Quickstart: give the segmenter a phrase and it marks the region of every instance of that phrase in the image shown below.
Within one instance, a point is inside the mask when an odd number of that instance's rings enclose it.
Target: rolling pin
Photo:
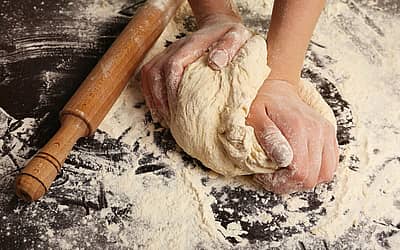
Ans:
[[[45,194],[60,171],[67,156],[78,139],[93,134],[121,93],[148,51],[160,35],[183,1],[179,0],[149,0],[138,11],[87,77],[61,111],[60,116],[61,127],[45,146],[30,160],[16,178],[16,194],[24,200],[29,201],[37,200]]]

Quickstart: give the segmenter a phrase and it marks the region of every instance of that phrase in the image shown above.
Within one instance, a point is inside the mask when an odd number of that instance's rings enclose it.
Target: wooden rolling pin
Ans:
[[[67,156],[78,139],[93,134],[100,123],[106,115],[125,87],[128,81],[133,74],[148,51],[160,35],[183,1],[179,0],[149,0],[137,13],[101,59],[60,113],[61,127],[48,143],[31,159],[16,179],[16,194],[21,198],[27,201],[37,200],[45,194],[60,171]]]

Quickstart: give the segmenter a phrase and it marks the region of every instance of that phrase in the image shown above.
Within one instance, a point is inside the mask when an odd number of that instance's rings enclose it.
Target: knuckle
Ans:
[[[251,32],[242,24],[234,24],[230,30],[226,33],[225,38],[226,39],[239,42],[239,44],[242,44],[244,42],[251,36]]]

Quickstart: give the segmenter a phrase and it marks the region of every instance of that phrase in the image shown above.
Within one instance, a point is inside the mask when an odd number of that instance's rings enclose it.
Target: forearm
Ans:
[[[231,0],[189,0],[190,5],[197,20],[200,25],[206,20],[210,17],[212,17],[216,15],[224,15],[237,18],[238,19],[240,19],[240,17],[235,10],[235,7]]]
[[[284,80],[293,83],[298,83],[306,51],[314,29],[325,3],[325,0],[299,0],[295,1],[291,0],[275,0],[270,26],[267,39],[268,47],[268,64],[272,70],[269,76],[270,79],[275,79]]]

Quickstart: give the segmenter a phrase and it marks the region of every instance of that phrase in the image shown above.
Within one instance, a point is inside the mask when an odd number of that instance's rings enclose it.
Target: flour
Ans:
[[[124,5],[124,1],[106,0],[93,0],[91,4],[87,7],[83,13],[84,18],[85,17],[89,17],[91,19],[99,20],[106,19],[110,18],[110,16],[117,14],[121,9]]]
[[[329,102],[337,115],[342,159],[334,183],[318,186],[314,191],[282,196],[274,195],[264,191],[245,177],[226,178],[205,170],[181,152],[168,138],[168,133],[151,123],[140,92],[138,76],[133,78],[92,139],[84,139],[74,148],[64,166],[63,175],[58,178],[47,196],[32,205],[18,205],[10,211],[8,207],[12,206],[12,185],[16,170],[23,165],[37,148],[32,147],[29,141],[41,125],[41,119],[26,118],[18,120],[7,114],[6,110],[0,108],[0,188],[8,191],[0,194],[0,205],[6,212],[0,211],[2,224],[0,239],[15,234],[18,242],[28,242],[34,248],[42,247],[67,249],[86,248],[173,249],[264,249],[274,247],[284,249],[356,249],[400,248],[400,183],[400,162],[398,148],[400,137],[400,85],[399,80],[400,18],[348,1],[335,1],[331,0],[322,15],[308,52],[303,77],[309,78],[322,92],[327,91],[332,95]],[[247,24],[259,31],[265,31],[264,19],[269,17],[273,1],[260,0],[254,1],[237,1]],[[147,56],[145,62],[163,48],[166,40],[173,42],[189,23],[187,17],[189,9],[186,3]],[[86,18],[103,21],[118,16],[126,1],[97,1],[83,12]],[[59,76],[51,72],[42,72],[43,88],[49,91],[54,89],[53,79]],[[86,34],[80,34],[78,21],[75,27],[65,33],[86,36],[89,41],[101,31],[92,30]],[[340,95],[351,104],[351,110],[340,104]],[[339,94],[325,85],[332,81],[340,90]],[[33,228],[32,232],[19,227],[15,221]],[[362,1],[375,8],[377,1]],[[68,61],[59,61],[60,67],[68,67]],[[36,234],[40,235],[34,242],[31,237]],[[65,216],[68,222],[59,225]],[[347,124],[352,118],[355,126]],[[374,24],[366,19],[368,15]],[[350,134],[340,134],[349,130]]]
[[[384,30],[385,36],[379,36],[371,27],[365,28],[364,20],[351,13],[349,7],[340,2],[333,4],[324,12],[314,36],[331,51],[331,55],[339,61],[331,67],[332,72],[341,72],[346,80],[337,82],[342,92],[352,105],[357,116],[357,125],[355,131],[357,142],[350,150],[355,150],[360,160],[358,172],[353,172],[346,168],[340,168],[337,177],[337,193],[340,200],[331,210],[332,217],[328,216],[324,219],[327,224],[321,223],[327,236],[334,237],[341,233],[341,229],[363,220],[374,220],[379,221],[389,219],[395,224],[400,222],[399,209],[393,203],[400,198],[399,193],[400,187],[398,181],[393,181],[400,179],[398,152],[400,115],[399,111],[399,73],[393,69],[400,67],[400,59],[397,54],[400,49],[398,41],[400,34],[393,28],[400,24],[400,19],[374,13],[375,20]],[[355,29],[366,29],[361,32],[362,40],[350,39],[346,33],[350,28]],[[353,24],[338,22],[344,16]],[[345,53],[341,50],[330,49],[329,48],[345,48]],[[372,47],[372,53],[376,52],[376,55],[370,53],[368,47]],[[335,39],[330,39],[333,30]],[[350,26],[345,29],[339,29],[344,26]],[[384,167],[378,167],[383,163]],[[338,220],[336,216],[343,219]],[[321,227],[317,227],[317,232]],[[364,47],[362,43],[366,43]]]
[[[374,30],[359,33],[367,39],[355,40],[345,31],[364,27],[363,19],[353,14],[345,3],[331,1],[322,15],[320,22],[313,38],[318,43],[323,44],[325,48],[314,46],[314,50],[320,50],[336,59],[337,63],[327,65],[327,69],[319,73],[336,83],[340,88],[342,93],[351,103],[358,120],[354,131],[357,141],[342,153],[349,157],[354,154],[359,156],[360,161],[357,165],[359,169],[355,172],[350,170],[345,166],[352,160],[347,158],[342,162],[337,174],[334,194],[337,198],[334,203],[329,204],[327,213],[312,231],[320,236],[334,239],[339,237],[354,224],[374,220],[384,220],[389,217],[393,223],[399,223],[399,206],[396,202],[399,198],[400,189],[398,184],[399,174],[399,160],[394,159],[383,169],[379,170],[378,165],[396,155],[396,144],[400,139],[398,134],[399,110],[399,96],[392,93],[399,91],[398,84],[387,85],[398,80],[392,74],[394,68],[400,64],[395,52],[400,50],[399,45],[392,42],[397,40],[391,36],[375,38]],[[239,8],[249,7],[264,16],[270,11],[271,5],[269,1],[262,1],[258,4],[244,1],[239,4]],[[382,31],[387,34],[400,34],[393,30],[399,20],[395,18],[389,22],[376,13],[372,13],[386,30]],[[243,232],[239,223],[231,223],[223,231],[225,236],[233,236],[239,239]],[[300,207],[305,206],[305,201],[296,197],[287,199],[288,210],[296,211]],[[306,215],[302,213],[292,213],[285,225],[294,225],[298,223],[307,221]],[[258,220],[267,221],[271,220],[271,215],[260,211],[251,216],[244,219],[253,223]],[[368,54],[366,47],[359,43],[371,43],[377,55]],[[350,17],[354,19],[351,27],[342,28],[350,23],[340,21],[342,16]],[[275,214],[284,213],[284,209],[275,208]],[[314,67],[310,62],[306,61],[306,67]],[[373,153],[375,148],[379,148],[379,154]],[[367,183],[374,176],[373,184]],[[375,231],[379,230],[379,225],[375,225]],[[385,25],[392,22],[394,25]],[[386,194],[381,194],[384,189]],[[378,101],[370,103],[374,99]],[[180,193],[176,197],[182,197]]]

